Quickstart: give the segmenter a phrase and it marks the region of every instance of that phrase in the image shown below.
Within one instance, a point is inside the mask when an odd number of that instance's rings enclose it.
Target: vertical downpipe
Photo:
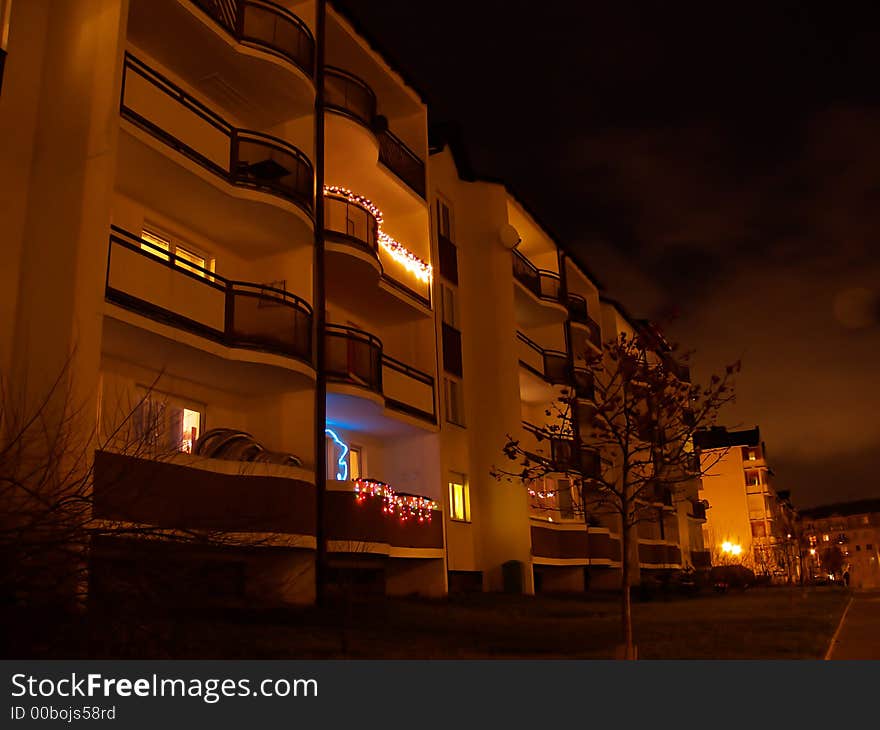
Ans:
[[[325,445],[326,411],[325,338],[326,310],[325,275],[324,207],[323,201],[325,146],[324,107],[324,78],[326,23],[326,0],[318,0],[316,11],[316,68],[315,137],[315,244],[313,293],[315,320],[315,361],[316,373],[314,439],[315,443],[316,531],[315,577],[316,603],[323,606],[326,602],[327,566],[327,545],[325,528],[327,455]]]

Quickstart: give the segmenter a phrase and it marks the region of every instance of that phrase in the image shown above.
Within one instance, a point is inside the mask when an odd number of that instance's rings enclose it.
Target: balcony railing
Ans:
[[[126,52],[120,112],[123,117],[175,150],[232,184],[262,191],[296,203],[311,214],[314,203],[313,197],[314,175],[311,163],[303,153],[291,144],[276,137],[233,127],[220,116],[166,78],[130,54]]]
[[[670,355],[666,355],[663,360],[666,367],[679,381],[686,383],[691,382],[690,370],[688,366],[679,362],[673,357]]]
[[[146,316],[232,347],[260,350],[295,358],[312,364],[312,308],[301,298],[275,286],[230,280],[113,225],[110,237],[105,295],[108,301]]]
[[[389,169],[424,200],[426,194],[425,175],[425,163],[404,142],[387,129],[379,137],[379,161]]]
[[[575,366],[574,371],[575,394],[578,399],[585,400],[594,400],[595,396],[595,382],[593,374],[589,370]]]
[[[534,424],[524,421],[522,425],[523,429],[534,437],[539,448],[545,444],[549,445],[549,455],[545,454],[535,453],[535,458],[547,460],[560,467],[560,471],[576,468],[575,457],[575,444],[573,437],[558,433],[551,432]]]
[[[520,363],[528,369],[551,384],[558,385],[564,385],[569,383],[568,366],[568,359],[566,353],[553,350],[546,350],[525,335],[521,332],[517,332],[517,338],[519,345],[519,355]]]
[[[561,303],[561,281],[559,275],[555,272],[547,270],[539,269],[518,251],[513,250],[513,271],[514,277],[538,298],[549,302]]]
[[[368,128],[373,129],[377,106],[375,94],[368,84],[358,77],[342,69],[328,66],[325,70],[325,105],[327,109],[350,118],[362,124]]]
[[[324,193],[325,229],[329,234],[328,238],[343,241],[363,250],[378,259],[378,222],[372,213],[365,207],[343,196],[332,193]]]
[[[601,331],[599,325],[589,316],[586,299],[579,295],[568,293],[567,307],[569,312],[569,317],[572,322],[586,327],[589,331],[588,341],[597,348],[601,348]]]
[[[315,69],[315,43],[311,32],[302,20],[289,10],[269,0],[191,0],[197,6],[240,43],[260,48],[290,61],[313,79]]]
[[[434,377],[383,353],[383,347],[379,338],[362,330],[340,325],[328,324],[325,331],[325,370],[330,380],[364,388],[385,398],[385,406],[435,423]]]

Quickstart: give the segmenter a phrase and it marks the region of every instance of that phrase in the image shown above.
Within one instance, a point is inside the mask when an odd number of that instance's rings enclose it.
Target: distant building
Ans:
[[[705,545],[712,551],[713,564],[740,563],[754,570],[756,574],[767,575],[778,581],[790,581],[799,576],[799,565],[794,511],[789,500],[789,493],[776,491],[772,484],[773,473],[766,459],[766,448],[760,437],[759,428],[731,432],[722,426],[695,433],[694,443],[701,456],[701,463],[704,473],[699,496],[708,502],[707,519],[703,527]]]
[[[849,584],[856,588],[880,588],[880,510],[880,498],[821,506],[800,511],[802,538],[806,554],[805,571],[810,578],[829,578],[840,580],[848,573]]]

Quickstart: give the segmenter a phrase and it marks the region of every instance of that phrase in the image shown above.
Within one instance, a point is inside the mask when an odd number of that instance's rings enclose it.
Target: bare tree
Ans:
[[[722,374],[712,376],[706,387],[691,383],[680,363],[672,359],[672,348],[659,351],[649,337],[638,333],[630,337],[625,333],[606,343],[602,354],[586,355],[587,369],[592,378],[592,398],[581,398],[578,389],[567,390],[545,412],[552,422],[545,428],[550,438],[569,439],[573,444],[571,449],[557,449],[549,455],[536,455],[510,435],[503,452],[514,467],[493,469],[493,475],[527,485],[539,484],[547,475],[568,474],[573,492],[571,502],[588,527],[598,516],[607,515],[615,519],[620,530],[622,607],[621,614],[625,656],[634,656],[630,585],[633,578],[634,549],[638,549],[636,530],[639,523],[658,520],[658,506],[670,506],[680,497],[684,485],[706,473],[725,455],[721,449],[703,464],[693,449],[693,433],[716,423],[720,408],[734,399],[733,378],[740,368],[739,363],[728,366]]]
[[[96,476],[96,454],[106,453],[137,459],[156,468],[154,482],[168,478],[159,466],[177,460],[181,446],[161,437],[163,409],[155,407],[160,398],[153,382],[134,403],[118,404],[118,412],[109,416],[110,432],[99,432],[83,407],[72,403],[69,367],[65,367],[39,402],[27,404],[20,383],[14,388],[6,377],[0,376],[0,576],[3,608],[26,616],[48,611],[68,614],[86,609],[91,587],[89,572],[99,546],[119,545],[127,556],[149,568],[155,556],[151,548],[180,546],[208,552],[217,548],[250,548],[277,542],[277,536],[268,535],[248,520],[258,515],[241,514],[234,530],[227,526],[207,524],[200,526],[148,524],[106,508],[107,503],[128,506],[149,502],[154,496],[149,476],[134,488],[126,470]],[[180,598],[198,591],[198,580],[204,579],[209,586],[214,578],[181,566],[178,576],[152,572],[177,590]],[[128,595],[128,605],[137,605],[141,595]],[[252,465],[240,464],[238,470],[244,474]]]

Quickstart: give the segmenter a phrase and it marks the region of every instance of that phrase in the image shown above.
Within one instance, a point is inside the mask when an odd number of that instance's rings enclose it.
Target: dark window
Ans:
[[[443,357],[444,367],[446,371],[461,377],[463,373],[462,362],[461,333],[456,329],[445,323],[442,324]]]
[[[437,226],[439,257],[439,267],[441,276],[451,283],[458,284],[457,254],[452,227],[452,218],[449,207],[442,200],[437,200]]]

